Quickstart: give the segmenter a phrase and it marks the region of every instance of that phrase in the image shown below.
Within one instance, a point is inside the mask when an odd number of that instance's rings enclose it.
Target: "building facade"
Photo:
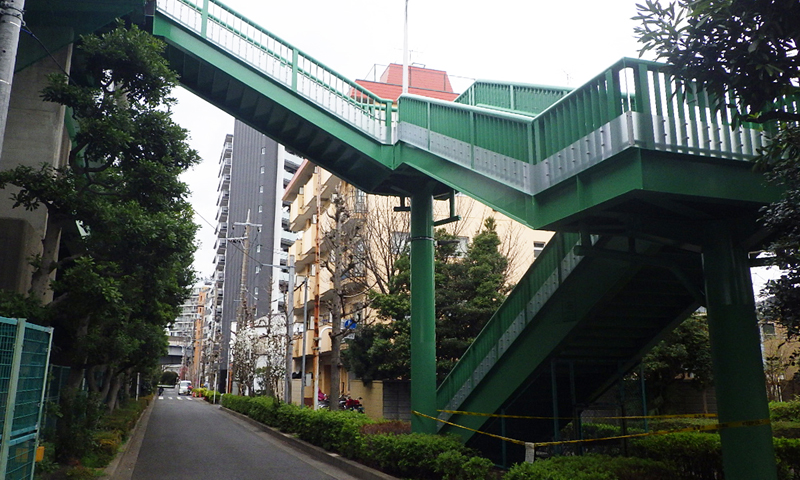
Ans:
[[[332,341],[333,325],[331,308],[341,308],[342,323],[352,322],[350,326],[373,320],[366,298],[367,290],[380,290],[391,272],[394,260],[403,252],[410,230],[408,212],[395,210],[401,206],[399,198],[368,195],[309,162],[303,162],[283,196],[284,201],[291,203],[290,227],[299,238],[289,252],[296,260],[299,290],[294,297],[295,334],[293,349],[293,402],[311,404],[318,390],[326,394],[331,391],[334,367],[339,369],[339,392],[350,393],[348,373],[340,366],[333,366],[331,360]],[[453,212],[462,219],[442,227],[458,238],[464,253],[471,240],[481,229],[486,218],[493,217],[502,243],[501,250],[510,260],[509,279],[513,283],[521,277],[552,235],[552,232],[534,231],[466,196],[456,195],[453,199]],[[355,255],[355,263],[363,262],[363,268],[349,271],[346,278],[335,279],[330,267],[332,244],[327,238],[334,229],[360,231],[357,238],[350,239],[353,243],[352,248],[362,251],[363,256]],[[446,72],[411,66],[409,74],[409,93],[447,100],[456,99]],[[392,63],[377,80],[356,80],[359,84],[381,97],[396,101],[402,93],[402,66]],[[450,202],[435,202],[434,213],[436,220],[447,218],[452,214]],[[357,227],[349,229],[335,219],[342,204],[347,213],[347,221],[357,223]],[[337,295],[343,299],[341,307],[334,306]]]
[[[217,388],[226,393],[232,384],[229,372],[231,362],[230,347],[238,318],[243,303],[254,318],[266,317],[274,318],[285,314],[286,308],[284,296],[288,283],[288,273],[281,268],[288,265],[288,250],[294,241],[294,235],[286,230],[289,221],[288,212],[281,199],[284,186],[289,182],[301,160],[274,141],[237,120],[234,127],[234,133],[226,136],[220,158],[215,256],[215,271],[216,301],[215,320],[219,322],[218,367]]]

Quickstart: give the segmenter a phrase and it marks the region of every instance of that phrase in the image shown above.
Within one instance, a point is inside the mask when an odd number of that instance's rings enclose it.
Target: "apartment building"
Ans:
[[[361,279],[351,273],[342,282],[340,289],[347,289],[347,300],[342,309],[343,323],[350,321],[357,325],[372,314],[364,308],[366,291],[382,280],[377,272],[387,272],[391,267],[392,259],[402,252],[410,230],[408,212],[394,212],[400,205],[400,199],[368,195],[309,162],[304,161],[284,193],[283,200],[291,204],[290,227],[299,238],[289,252],[296,260],[299,290],[294,297],[295,334],[293,349],[293,402],[311,404],[317,389],[325,393],[331,392],[332,367],[331,362],[331,301],[337,294],[331,272],[321,267],[329,253],[324,237],[333,228],[337,199],[343,197],[350,222],[360,222],[362,244],[356,243],[355,249],[370,250],[370,260],[384,263],[365,268]],[[510,277],[512,283],[521,277],[552,235],[552,232],[534,231],[466,196],[456,194],[452,211],[462,219],[442,227],[459,239],[461,251],[465,252],[472,237],[480,231],[485,219],[491,216],[495,219],[503,251],[511,260]],[[409,93],[453,101],[458,95],[452,89],[446,72],[415,66],[410,68]],[[402,92],[402,65],[390,64],[379,79],[355,81],[379,96],[396,101]],[[452,214],[450,202],[435,202],[434,213],[436,219],[448,218]],[[340,392],[350,392],[348,373],[340,369]],[[304,377],[306,386],[301,396],[301,382]],[[373,250],[384,248],[386,253],[376,254]]]
[[[219,324],[218,369],[217,386],[220,391],[228,392],[231,386],[229,371],[231,362],[230,347],[241,305],[245,305],[255,318],[266,318],[276,321],[286,313],[285,294],[288,283],[288,273],[282,270],[288,263],[288,249],[294,242],[294,234],[287,230],[289,219],[288,204],[285,208],[281,199],[283,191],[300,164],[299,158],[274,141],[243,123],[237,120],[234,126],[234,133],[226,135],[219,161],[218,205],[215,253],[215,268],[216,302],[215,319]]]

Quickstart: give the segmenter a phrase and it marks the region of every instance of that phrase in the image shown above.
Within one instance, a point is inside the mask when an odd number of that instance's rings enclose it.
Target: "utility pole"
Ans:
[[[290,255],[288,261],[288,267],[289,279],[286,303],[286,340],[285,379],[284,400],[287,404],[291,402],[291,389],[292,351],[292,326],[294,318],[294,297],[295,277],[294,256]]]
[[[11,90],[18,47],[20,30],[22,25],[25,0],[0,0],[0,52],[3,52],[0,56],[0,165],[2,165],[2,152],[10,102]]]
[[[315,273],[316,279],[314,289],[314,302],[313,351],[313,375],[314,381],[313,404],[314,410],[317,410],[319,406],[319,373],[320,367],[319,363],[320,337],[319,325],[320,307],[320,282],[321,278],[320,271],[321,260],[320,253],[320,227],[321,205],[321,175],[319,166],[314,168],[317,176],[316,181],[316,212],[315,235]]]
[[[307,275],[304,280],[305,287],[304,289],[303,312],[302,350],[301,371],[301,400],[303,405],[305,405],[304,396],[307,385],[306,382],[306,351],[307,347],[308,313],[308,282],[309,278]]]
[[[243,243],[243,257],[241,269],[240,286],[240,300],[237,311],[237,337],[241,334],[245,333],[247,329],[254,327],[254,320],[253,316],[248,317],[247,296],[247,277],[249,264],[250,250],[250,227],[261,227],[261,224],[254,224],[250,223],[250,210],[248,209],[246,223],[234,222],[234,225],[245,225],[245,233],[243,237],[228,238],[228,242],[241,240]],[[228,392],[229,394],[232,386],[232,379],[229,366]]]

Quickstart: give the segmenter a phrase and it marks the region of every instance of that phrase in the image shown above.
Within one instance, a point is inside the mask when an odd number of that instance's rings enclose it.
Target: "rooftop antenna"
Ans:
[[[404,30],[403,64],[402,94],[408,94],[409,74],[408,68],[409,62],[408,35],[408,0],[405,0]]]

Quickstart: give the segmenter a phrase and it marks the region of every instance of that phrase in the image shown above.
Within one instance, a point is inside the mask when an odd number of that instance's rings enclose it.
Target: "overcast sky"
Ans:
[[[637,57],[638,45],[633,35],[635,0],[579,0],[545,1],[495,0],[483,3],[446,0],[409,0],[409,47],[412,63],[447,71],[457,89],[469,79],[487,79],[572,87],[580,86],[622,57]],[[391,62],[402,63],[404,0],[294,0],[290,2],[269,0],[224,0],[225,4],[350,79],[371,78],[375,65],[384,66]],[[180,102],[174,113],[176,121],[191,132],[191,145],[200,152],[204,162],[184,177],[193,190],[192,202],[198,214],[200,248],[196,255],[195,267],[203,276],[212,274],[218,162],[225,134],[233,131],[233,118],[179,88],[175,93]]]

